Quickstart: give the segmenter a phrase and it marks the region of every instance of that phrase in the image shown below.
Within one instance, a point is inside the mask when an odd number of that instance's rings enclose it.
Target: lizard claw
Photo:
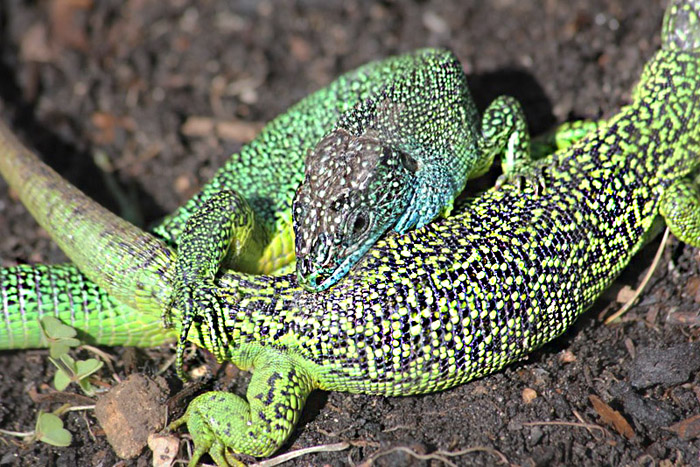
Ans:
[[[204,323],[206,327],[205,332],[201,333],[200,338],[205,346],[220,360],[224,357],[226,348],[228,344],[228,338],[224,327],[222,311],[216,296],[216,286],[208,281],[202,281],[194,284],[190,283],[180,284],[173,293],[170,305],[166,310],[165,315],[171,318],[174,310],[178,310],[182,315],[182,323],[176,351],[176,371],[179,377],[184,380],[188,379],[183,370],[184,352],[189,333],[194,323]]]

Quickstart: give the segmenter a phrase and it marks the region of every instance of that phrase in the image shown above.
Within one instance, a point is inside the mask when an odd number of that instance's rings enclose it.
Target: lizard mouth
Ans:
[[[320,234],[318,242],[312,250],[310,254],[297,258],[297,279],[299,284],[308,291],[317,292],[327,289],[332,284],[331,280],[338,266],[333,259],[333,255],[335,250],[330,244],[325,234]]]
[[[322,264],[317,261],[313,261],[310,256],[301,257],[297,259],[297,282],[305,289],[312,292],[318,292],[328,288],[330,284],[328,281],[331,277],[335,269],[329,260]]]
[[[328,281],[332,275],[332,269],[326,268],[321,270],[315,269],[310,269],[311,272],[304,271],[303,268],[297,270],[297,279],[299,284],[308,291],[317,292],[324,290],[330,286]]]

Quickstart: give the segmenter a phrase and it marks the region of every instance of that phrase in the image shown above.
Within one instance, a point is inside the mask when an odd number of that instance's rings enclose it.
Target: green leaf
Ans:
[[[70,433],[63,428],[63,423],[59,417],[51,413],[41,413],[40,411],[37,421],[35,432],[36,439],[51,445],[62,447],[65,447],[70,445],[72,437]]]
[[[50,355],[54,358],[59,358],[67,353],[71,347],[76,347],[80,345],[80,341],[74,337],[77,333],[75,329],[62,323],[60,320],[52,316],[46,316],[41,319],[41,327],[49,343]]]
[[[52,316],[44,316],[41,320],[42,325],[48,337],[55,339],[61,339],[72,338],[77,335],[77,331],[73,328],[64,324],[58,319]]]
[[[73,373],[77,372],[76,371],[76,365],[75,361],[71,356],[66,354],[60,357],[60,362],[66,367]]]
[[[54,379],[53,383],[55,388],[59,391],[65,390],[67,386],[71,383],[71,376],[67,374],[63,369],[59,369],[54,376]]]
[[[103,362],[93,358],[83,361],[76,361],[76,375],[74,379],[86,395],[91,396],[95,394],[95,389],[88,379],[89,376],[98,370],[103,366]]]
[[[94,396],[95,394],[95,388],[90,382],[88,379],[82,379],[77,381],[78,386],[80,387],[83,392],[84,393],[88,396]]]
[[[63,355],[67,354],[71,347],[69,344],[61,341],[53,342],[49,343],[50,355],[51,357],[57,359],[61,358]]]
[[[94,373],[98,370],[103,366],[103,362],[93,358],[82,361],[77,361],[75,366],[76,372],[76,377],[80,380],[84,379]]]

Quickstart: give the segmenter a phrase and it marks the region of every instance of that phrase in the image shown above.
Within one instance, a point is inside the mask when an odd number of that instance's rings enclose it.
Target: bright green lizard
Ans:
[[[463,188],[466,175],[477,176],[487,169],[496,154],[502,153],[504,171],[515,174],[526,164],[529,154],[529,138],[520,106],[513,98],[499,97],[487,108],[480,129],[477,112],[472,102],[460,64],[450,52],[436,49],[423,49],[409,54],[367,64],[342,76],[325,88],[306,98],[267,125],[258,137],[236,154],[194,198],[154,228],[154,232],[172,247],[184,243],[189,254],[198,249],[213,250],[226,257],[214,260],[217,270],[220,262],[236,269],[253,273],[273,273],[295,261],[291,209],[296,187],[304,176],[304,160],[323,150],[323,142],[340,132],[344,134],[370,132],[381,138],[387,148],[391,145],[412,151],[415,165],[420,162],[424,167],[417,175],[412,174],[412,183],[431,195],[412,200],[410,210],[406,204],[413,191],[407,190],[401,194],[401,207],[413,224],[428,222],[442,210],[448,209],[453,197]],[[213,197],[226,190],[235,191],[243,196],[254,212],[250,232],[239,232],[234,242],[226,235],[212,243],[210,236],[189,236],[185,242],[180,241],[188,219]],[[181,286],[171,302],[170,308],[185,309],[185,322],[196,317],[197,310],[188,310],[187,299],[203,285],[202,264],[187,264],[180,267]],[[324,288],[336,281],[387,228],[397,222],[398,212],[394,206],[392,222],[377,223],[363,233],[363,247],[354,251],[351,259],[345,259],[343,270],[324,282]],[[26,330],[27,334],[15,339],[18,346],[38,345],[40,334]],[[441,176],[445,182],[440,190],[428,184]],[[414,134],[431,135],[423,138],[409,138],[408,129]],[[452,171],[446,174],[448,162]],[[453,153],[444,154],[448,147]]]
[[[490,166],[496,154],[501,154],[505,173],[512,178],[522,173],[529,160],[529,137],[520,104],[510,97],[499,97],[486,110],[481,126],[460,63],[449,51],[426,49],[409,54],[371,63],[345,75],[274,120],[256,140],[233,158],[195,198],[156,229],[157,234],[180,246],[179,257],[189,259],[178,264],[176,289],[169,306],[183,313],[177,364],[180,369],[186,335],[193,320],[219,315],[217,304],[209,298],[214,278],[222,262],[248,272],[272,272],[293,259],[292,198],[303,173],[304,155],[306,177],[315,180],[313,195],[325,198],[324,181],[337,172],[360,171],[351,162],[359,154],[372,153],[398,161],[391,171],[391,189],[382,200],[375,200],[376,209],[353,210],[356,197],[350,196],[343,213],[354,218],[330,223],[341,232],[319,234],[314,208],[326,202],[308,203],[308,183],[296,192],[295,219],[297,281],[309,291],[323,291],[338,281],[389,228],[401,233],[426,224],[451,210],[454,198],[463,190],[467,177],[482,175]],[[251,205],[254,215],[245,231],[237,223],[248,223],[239,212],[231,210],[229,203],[238,203],[221,192],[230,190],[240,195]],[[204,208],[215,217],[198,216],[207,225],[184,228],[192,214]],[[216,345],[227,346],[225,335],[214,322],[208,322],[211,331],[224,339]]]
[[[391,395],[414,394],[444,389],[497,370],[559,335],[612,281],[646,239],[654,218],[661,213],[678,238],[699,246],[698,194],[685,177],[697,168],[700,111],[697,107],[700,30],[696,6],[681,3],[681,9],[668,9],[662,49],[647,65],[632,102],[593,134],[532,166],[547,173],[545,190],[508,184],[480,195],[451,215],[420,230],[382,239],[341,283],[322,293],[308,293],[298,287],[293,276],[269,277],[221,271],[211,292],[221,311],[211,319],[219,329],[197,320],[188,337],[243,368],[255,368],[246,400],[227,393],[207,393],[195,399],[178,425],[186,421],[197,446],[192,463],[208,450],[219,464],[231,460],[225,448],[261,456],[273,452],[291,432],[308,392],[316,388]],[[157,318],[169,302],[175,280],[175,254],[169,247],[93,206],[25,152],[17,151],[17,142],[4,130],[0,169],[35,215],[88,277],[125,305],[118,311],[132,317],[150,313]],[[3,284],[4,313],[10,323],[24,319],[22,313],[41,305],[41,281],[30,275],[18,291]],[[200,218],[187,223],[194,228],[209,217],[205,204]],[[80,227],[80,237],[59,227],[65,223]],[[89,312],[80,302],[65,314]],[[246,212],[242,199],[232,196],[234,206]],[[51,300],[68,300],[49,289]],[[109,259],[107,265],[97,264],[96,255]],[[87,253],[83,245],[100,246]],[[87,291],[98,289],[86,281]]]

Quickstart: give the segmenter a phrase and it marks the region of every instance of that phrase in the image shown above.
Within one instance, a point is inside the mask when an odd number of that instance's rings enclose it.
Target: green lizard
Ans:
[[[426,82],[446,81],[457,94],[458,109],[469,123],[462,131],[475,132],[476,113],[464,81],[464,76],[452,54],[441,50],[426,49],[412,53],[368,64],[344,75],[327,87],[304,99],[268,124],[258,137],[233,157],[195,197],[153,229],[156,235],[174,248],[178,245],[188,219],[222,191],[231,190],[242,194],[255,211],[252,228],[233,245],[227,236],[221,240],[220,248],[214,248],[206,241],[203,247],[219,251],[228,248],[224,264],[237,269],[252,272],[277,272],[294,261],[291,206],[295,187],[303,177],[304,155],[322,152],[324,144],[313,145],[326,134],[331,134],[342,123],[346,127],[358,126],[360,121],[383,120],[383,113],[372,114],[366,109],[390,84],[393,94],[403,89],[408,95],[413,82],[397,85],[395,75],[406,75],[415,80],[416,72],[424,70]],[[495,142],[489,150],[486,141],[498,141],[507,138],[511,147],[505,154],[504,171],[515,172],[527,159],[528,137],[519,105],[509,97],[497,98],[485,113],[482,125],[482,134],[474,133],[472,144],[482,152],[491,151],[490,160],[499,144]],[[158,326],[148,317],[134,321],[134,329],[153,328],[154,334],[141,341],[138,332],[132,336],[126,323],[119,323],[120,330],[107,342],[103,336],[99,341],[113,345],[152,345],[172,338],[172,332],[157,332]],[[15,321],[5,316],[7,333],[3,342],[4,348],[26,348],[42,345],[41,331],[26,320]],[[60,288],[74,288],[69,297],[82,293],[82,284],[90,280],[67,268],[41,270],[36,276]],[[35,275],[31,267],[22,266],[4,271],[7,284],[22,284],[21,290],[27,290],[26,283]],[[93,305],[97,313],[107,312],[118,306],[104,291],[96,290],[85,304]],[[79,323],[85,329],[84,338],[106,332],[98,322],[118,323],[118,313]],[[547,141],[532,148],[544,154],[563,142]],[[568,139],[571,132],[567,125],[556,132],[558,138]],[[41,301],[41,310],[51,311],[53,301]],[[201,244],[195,239],[186,243],[191,248]],[[431,64],[433,68],[449,70],[449,73],[431,71]],[[484,169],[480,167],[471,174],[477,175]],[[110,302],[109,306],[101,306],[104,301]],[[283,169],[286,176],[278,176]],[[500,117],[507,121],[499,124]]]
[[[504,172],[510,176],[518,175],[529,159],[529,137],[520,104],[510,97],[497,98],[487,109],[481,127],[460,63],[449,51],[425,49],[413,53],[368,64],[341,77],[328,87],[314,94],[271,123],[259,138],[228,163],[199,195],[156,229],[156,233],[186,248],[178,255],[189,259],[178,264],[178,283],[169,307],[184,313],[177,363],[180,369],[186,335],[193,320],[218,315],[216,303],[207,298],[220,264],[239,258],[237,269],[252,272],[270,272],[292,261],[291,206],[295,188],[299,183],[306,152],[306,177],[314,180],[313,193],[324,198],[323,181],[336,172],[354,169],[352,159],[372,147],[380,157],[383,153],[400,155],[400,164],[391,171],[393,189],[374,210],[354,215],[346,231],[318,234],[312,205],[304,201],[309,195],[309,183],[296,192],[294,232],[296,236],[297,279],[302,286],[311,291],[324,290],[337,282],[362,255],[391,227],[399,233],[427,224],[440,214],[451,211],[452,200],[463,190],[467,176],[479,176],[487,170],[496,154],[502,153]],[[255,214],[244,232],[235,223],[243,220],[239,212],[232,211],[220,193],[231,189],[248,201]],[[207,227],[184,229],[185,222],[207,202],[209,211],[223,214],[215,220],[207,219]],[[217,236],[209,236],[213,223],[221,227]],[[334,128],[311,150],[308,144],[318,141],[330,127]],[[225,333],[219,329],[216,334],[222,336],[221,347],[226,345]],[[280,134],[294,134],[279,145]],[[349,215],[354,206],[349,204],[343,213]],[[288,177],[280,177],[277,172],[283,168]],[[339,216],[332,226],[342,226]],[[219,326],[209,322],[211,330]]]
[[[463,189],[467,178],[482,175],[490,166],[496,154],[502,154],[504,172],[511,176],[519,174],[529,161],[529,138],[523,113],[517,101],[509,97],[499,97],[487,108],[480,128],[478,115],[469,93],[462,66],[450,52],[429,49],[404,57],[414,63],[413,67],[380,89],[375,97],[361,102],[340,118],[335,128],[307,156],[305,162],[305,181],[297,191],[293,209],[298,283],[311,292],[325,290],[340,280],[383,234],[391,229],[400,234],[425,226],[441,214],[446,215],[451,211],[454,199]],[[377,165],[385,162],[389,165],[386,178],[370,177]],[[329,204],[334,215],[321,218],[315,210]],[[347,183],[331,194],[329,184],[336,180]],[[372,209],[359,209],[360,204],[372,203]],[[356,195],[360,192],[370,195],[366,198]],[[381,197],[370,196],[381,193]]]
[[[695,99],[698,89],[698,5],[681,4],[668,10],[662,50],[648,63],[632,102],[593,134],[532,166],[546,172],[548,182],[545,191],[509,184],[487,192],[463,206],[451,218],[439,220],[418,231],[382,239],[348,277],[326,292],[311,294],[299,289],[292,276],[254,276],[223,270],[211,291],[221,309],[220,319],[228,344],[217,348],[221,338],[196,321],[188,337],[243,368],[256,368],[248,390],[248,401],[227,393],[209,393],[196,398],[179,424],[187,422],[197,447],[192,462],[207,450],[221,464],[230,459],[225,448],[262,456],[274,451],[289,434],[309,392],[316,388],[392,395],[413,394],[444,389],[503,367],[560,334],[609,284],[644,242],[654,218],[661,213],[678,238],[698,246],[697,191],[684,177],[698,167],[698,126],[700,115]],[[39,220],[53,233],[84,272],[127,306],[123,313],[158,313],[167,305],[173,286],[175,254],[163,244],[105,214],[89,215],[93,208],[57,180],[21,152],[5,133],[0,168]],[[100,255],[115,259],[97,272],[79,251],[82,243],[102,245]],[[93,224],[87,239],[65,234],[55,224],[68,218],[76,225]],[[48,207],[40,196],[52,188],[56,193]],[[24,303],[37,300],[30,290]],[[55,209],[63,202],[70,208]]]

